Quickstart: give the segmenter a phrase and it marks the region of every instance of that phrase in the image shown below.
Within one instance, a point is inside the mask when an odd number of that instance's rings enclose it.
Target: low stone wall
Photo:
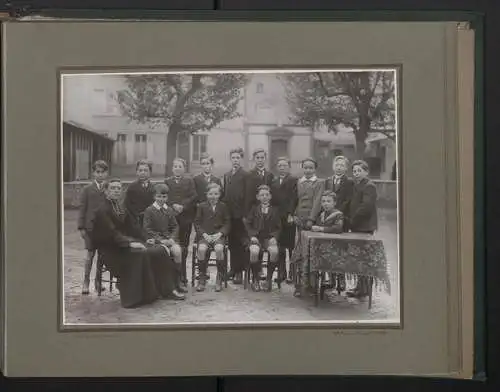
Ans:
[[[373,182],[377,185],[378,199],[378,203],[379,207],[388,208],[396,208],[397,202],[397,183],[394,181],[388,181],[376,180]],[[80,203],[80,196],[84,187],[90,183],[89,181],[81,181],[77,182],[72,182],[64,183],[63,189],[64,195],[64,207],[68,209],[74,209],[79,207]],[[123,186],[125,190],[132,181],[123,181]],[[156,180],[152,182],[162,182],[162,180]]]

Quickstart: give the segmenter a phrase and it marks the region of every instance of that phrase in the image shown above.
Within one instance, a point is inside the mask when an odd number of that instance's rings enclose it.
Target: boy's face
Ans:
[[[315,165],[314,163],[310,161],[307,161],[303,163],[303,172],[305,177],[308,178],[313,177],[316,171]]]
[[[325,211],[329,211],[335,208],[335,202],[333,198],[334,197],[329,196],[323,196],[321,199],[321,203],[322,207]]]
[[[174,161],[173,164],[172,171],[174,175],[174,176],[179,177],[183,175],[185,170],[184,165],[182,162],[178,161]]]
[[[278,171],[280,175],[287,174],[288,174],[290,168],[287,161],[281,160],[277,162],[277,165]]]
[[[271,199],[271,195],[269,191],[267,190],[260,190],[257,195],[257,199],[263,204],[269,204],[269,203]]]
[[[340,176],[344,175],[345,174],[347,170],[347,166],[345,161],[343,160],[339,160],[334,162],[333,168],[335,175]]]
[[[264,168],[266,160],[266,153],[264,152],[259,152],[254,156],[254,160],[256,164],[256,167],[260,169]]]
[[[109,199],[118,200],[121,198],[122,192],[122,184],[119,182],[112,182],[110,183],[109,183],[107,188],[106,191],[107,196]]]
[[[158,193],[156,193],[155,196],[155,200],[158,205],[162,206],[167,203],[168,199],[168,194]]]
[[[209,174],[212,172],[212,166],[213,166],[210,160],[208,159],[204,159],[201,161],[201,165],[204,173]]]
[[[230,158],[233,168],[239,168],[241,165],[241,155],[238,153],[232,153],[230,157]]]
[[[94,178],[98,183],[102,183],[108,176],[108,171],[101,168],[96,168],[93,173]]]
[[[140,181],[144,181],[150,178],[150,170],[148,165],[139,165],[136,172],[137,176]]]
[[[214,203],[218,201],[220,197],[220,190],[217,188],[212,188],[208,190],[207,195],[207,200],[210,202]]]
[[[368,175],[368,171],[364,170],[360,165],[357,165],[353,167],[353,176],[355,180],[359,181],[367,177]]]

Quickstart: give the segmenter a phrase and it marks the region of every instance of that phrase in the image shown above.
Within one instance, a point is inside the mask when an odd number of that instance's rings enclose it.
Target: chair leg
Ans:
[[[316,272],[313,272],[314,279],[313,280],[315,284],[314,291],[314,305],[317,307],[319,304],[319,293],[318,293],[320,282],[320,276],[319,272],[315,271]]]
[[[195,281],[196,273],[197,261],[196,263],[197,257],[196,253],[197,251],[197,247],[194,245],[193,244],[192,251],[192,256],[191,275],[191,286],[194,287]]]
[[[369,277],[368,292],[368,309],[370,309],[372,308],[373,294],[373,287],[374,279],[373,277]]]
[[[224,270],[224,285],[226,289],[228,286],[228,260],[227,251],[225,248],[224,253],[224,262],[223,266]]]

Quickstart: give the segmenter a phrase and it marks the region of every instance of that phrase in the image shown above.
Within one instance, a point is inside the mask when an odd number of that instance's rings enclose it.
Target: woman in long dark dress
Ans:
[[[176,271],[174,263],[164,247],[155,245],[147,245],[145,233],[139,224],[122,205],[122,185],[119,179],[111,179],[105,185],[106,200],[96,214],[94,223],[93,238],[97,248],[102,255],[104,264],[113,275],[117,277],[120,296],[122,306],[126,308],[138,307],[153,302],[160,297],[181,300],[185,297],[175,290],[175,277]]]

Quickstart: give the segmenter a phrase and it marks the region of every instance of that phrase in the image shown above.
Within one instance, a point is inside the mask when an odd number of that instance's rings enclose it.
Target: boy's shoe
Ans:
[[[235,273],[234,276],[233,283],[238,285],[243,283],[243,279],[242,274],[240,271],[239,273]]]
[[[182,293],[187,293],[188,291],[188,290],[185,286],[181,284],[182,285],[178,285],[180,286],[176,288],[176,291]]]
[[[204,279],[200,279],[197,285],[196,290],[198,292],[202,292],[204,291],[206,287],[206,283],[205,283]]]
[[[167,297],[167,299],[180,300],[185,300],[185,296],[181,293],[180,294],[177,290],[173,290],[171,294]]]

